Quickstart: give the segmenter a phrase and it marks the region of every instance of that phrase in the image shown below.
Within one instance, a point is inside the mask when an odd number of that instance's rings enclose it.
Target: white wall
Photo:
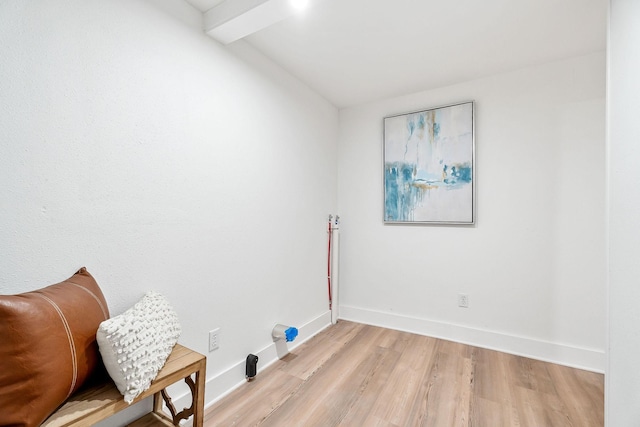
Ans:
[[[636,363],[640,357],[640,313],[638,309],[640,298],[640,287],[637,282],[640,277],[640,228],[638,222],[640,207],[640,170],[638,166],[640,159],[640,81],[637,74],[640,69],[640,26],[640,3],[634,0],[610,0],[610,9],[608,79],[609,173],[609,308],[608,366],[606,376],[606,423],[610,426],[636,426],[640,417],[640,371]]]
[[[605,371],[605,54],[601,52],[457,85],[386,100],[340,111],[339,180],[339,208],[342,220],[341,317],[441,337],[600,371]],[[469,100],[476,100],[477,223],[475,227],[382,225],[382,117]],[[470,308],[457,308],[457,293],[469,294]]]
[[[336,181],[339,177],[339,207],[342,220],[341,309],[344,317],[464,341],[596,370],[604,370],[605,290],[604,53],[596,54],[344,110],[338,116],[336,109],[243,43],[226,49],[201,34],[200,14],[179,0],[142,0],[38,2],[0,1],[0,240],[6,244],[0,260],[0,293],[17,293],[62,280],[83,264],[97,278],[115,315],[123,311],[150,289],[164,293],[175,305],[183,324],[182,343],[208,355],[207,401],[211,401],[243,375],[242,362],[248,353],[271,348],[270,332],[275,321],[307,326],[311,334],[326,320],[325,216],[336,211]],[[477,226],[473,227],[382,226],[382,117],[469,99],[477,101]],[[633,207],[615,199],[616,192],[633,194],[638,185],[612,176],[611,241],[611,315],[608,405],[620,414],[640,380],[622,385],[632,368],[624,359],[637,352],[634,316],[628,291],[635,273],[630,233]],[[620,111],[619,140],[612,131],[612,165],[633,174],[625,159],[634,153],[627,130],[634,116],[622,97],[636,82],[623,80],[611,105]],[[629,39],[631,1],[617,1],[627,9],[612,16],[620,29],[615,40],[628,50],[638,37]],[[221,350],[207,352],[207,331],[221,326]],[[614,56],[619,74],[638,58]],[[457,292],[469,293],[470,309],[456,307]]]
[[[4,243],[0,261],[0,293],[19,293],[61,281],[83,265],[96,277],[108,300],[112,315],[122,313],[150,289],[165,294],[176,308],[184,330],[180,342],[208,355],[208,379],[233,369],[231,380],[243,381],[245,356],[272,346],[271,331],[276,322],[298,326],[328,324],[326,286],[326,217],[336,209],[338,109],[240,42],[236,54],[205,36],[201,29],[201,14],[180,0],[68,0],[56,2],[29,2],[9,0],[0,3],[0,239]],[[208,331],[220,326],[220,350],[208,354]],[[207,385],[207,401],[215,398],[216,385]]]

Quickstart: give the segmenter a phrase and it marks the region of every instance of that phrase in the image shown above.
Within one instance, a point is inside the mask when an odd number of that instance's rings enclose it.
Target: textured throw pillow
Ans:
[[[108,307],[99,286],[86,269],[82,268],[70,278],[63,282],[34,291],[16,295],[0,295],[0,426],[11,426],[30,427],[38,426],[80,386],[98,364],[100,359],[95,338],[98,325],[109,317]]]
[[[165,297],[155,292],[149,292],[131,308],[122,314],[114,317],[101,323],[97,332],[97,340],[104,364],[109,374],[127,403],[131,403],[137,396],[149,388],[152,381],[156,377],[178,340],[181,330],[177,315]]]

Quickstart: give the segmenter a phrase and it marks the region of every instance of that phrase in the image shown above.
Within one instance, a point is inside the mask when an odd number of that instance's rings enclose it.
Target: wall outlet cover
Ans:
[[[469,306],[469,298],[467,294],[458,294],[458,306],[462,308],[468,308]]]

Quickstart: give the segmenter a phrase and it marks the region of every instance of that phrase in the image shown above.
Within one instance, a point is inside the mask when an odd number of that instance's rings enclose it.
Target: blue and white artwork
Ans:
[[[449,106],[407,114],[384,118],[384,222],[398,222],[450,223],[457,224],[474,224],[474,106],[473,101]]]

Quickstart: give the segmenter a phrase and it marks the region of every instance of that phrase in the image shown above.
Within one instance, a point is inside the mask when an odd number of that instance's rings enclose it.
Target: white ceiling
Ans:
[[[339,107],[351,106],[378,99],[425,90],[578,55],[604,50],[606,46],[607,0],[311,0],[312,6],[302,13],[283,20],[246,37],[246,41]],[[195,7],[204,12],[221,3],[239,0],[186,0]]]
[[[187,2],[202,12],[204,12],[216,6],[226,0],[186,0]]]

